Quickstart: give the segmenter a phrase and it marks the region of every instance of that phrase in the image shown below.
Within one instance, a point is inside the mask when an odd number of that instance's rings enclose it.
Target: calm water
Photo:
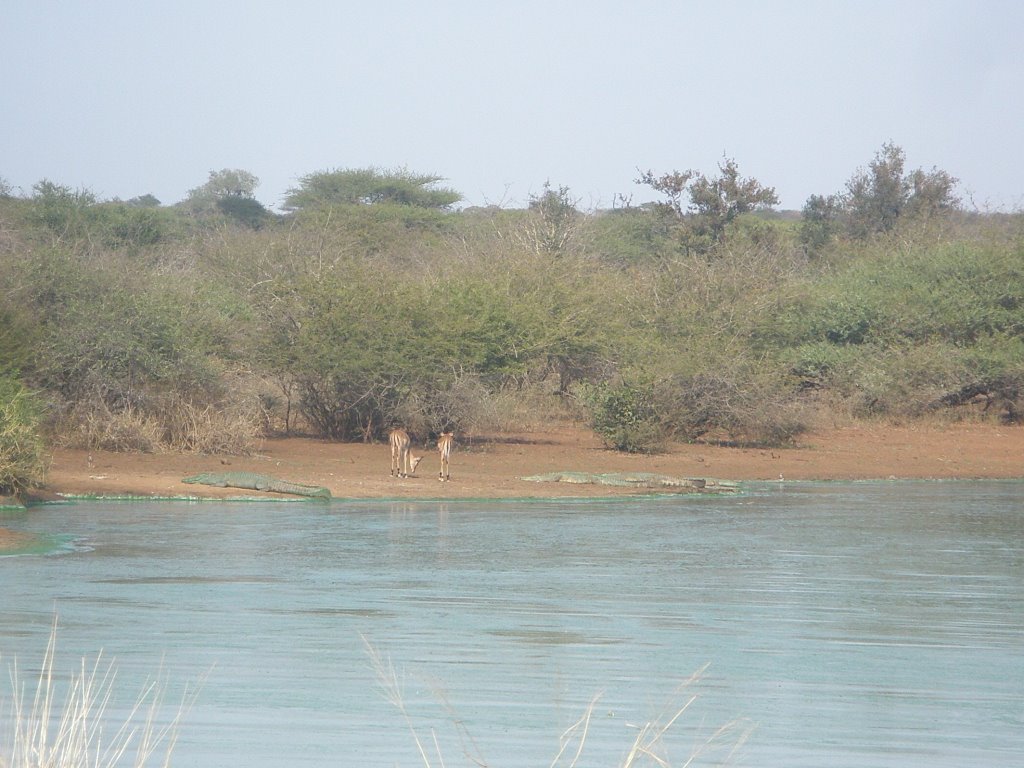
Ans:
[[[621,764],[639,725],[679,708],[693,692],[700,697],[675,725],[665,744],[676,766],[720,725],[737,724],[702,764],[715,764],[743,726],[755,728],[732,762],[749,766],[1019,766],[1024,764],[1024,482],[901,483],[752,485],[743,496],[578,502],[269,503],[83,502],[0,516],[0,525],[58,537],[53,554],[0,557],[0,675],[15,658],[23,675],[39,664],[55,613],[59,616],[58,661],[67,672],[99,650],[117,665],[116,691],[126,706],[163,666],[173,700],[183,686],[206,676],[174,753],[176,766],[422,766],[406,721],[384,697],[367,653],[367,642],[393,663],[412,725],[427,743],[433,728],[448,767],[469,765],[456,722],[473,738],[465,747],[492,766],[550,766],[560,735],[599,693],[582,765]],[[678,686],[706,664],[701,681],[680,693]]]

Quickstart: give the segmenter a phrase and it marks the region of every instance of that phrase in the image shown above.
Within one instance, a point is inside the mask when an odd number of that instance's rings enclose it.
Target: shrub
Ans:
[[[983,402],[984,412],[997,412],[1005,421],[1016,422],[1024,421],[1024,339],[1016,336],[995,335],[979,340],[978,344],[961,352],[963,375],[958,388],[948,392],[939,400],[939,404],[945,406],[958,406],[973,402]]]
[[[159,408],[160,421],[164,426],[164,439],[166,447],[174,451],[190,453],[246,455],[253,453],[261,433],[261,412],[258,400],[254,398],[235,398],[223,403],[200,403],[172,394]]]
[[[709,366],[690,374],[678,374],[661,383],[656,398],[656,402],[676,435],[688,440],[693,440],[712,434],[736,441],[764,445],[780,445],[788,443],[808,428],[804,406],[796,399],[791,381],[772,368],[750,368],[742,363],[732,366],[726,365]]]
[[[130,405],[113,411],[100,399],[77,403],[61,420],[57,427],[62,444],[74,447],[121,452],[152,453],[167,450],[186,453],[243,455],[252,453],[262,432],[261,424],[264,418],[258,397],[234,397],[221,401],[200,402],[175,393],[147,398],[143,405]]]
[[[34,331],[29,322],[18,313],[6,307],[0,307],[0,376],[12,376],[24,369],[31,359],[31,351],[32,335]]]
[[[623,384],[614,385],[604,384],[584,384],[576,388],[577,395],[587,411],[592,426],[608,447],[631,453],[650,453],[663,451],[670,435],[655,409],[653,392],[648,386]]]
[[[797,347],[784,353],[783,358],[788,364],[790,373],[797,379],[802,389],[818,389],[827,387],[849,367],[851,360],[858,352],[854,347],[852,356],[848,346],[842,346],[827,342],[815,342]]]
[[[139,409],[131,406],[114,412],[99,398],[88,402],[84,401],[76,402],[63,413],[54,425],[57,441],[63,446],[92,450],[104,450],[118,452],[152,453],[158,450],[162,438],[163,430],[158,422]]]
[[[43,441],[39,432],[40,422],[39,408],[34,397],[17,380],[10,378],[0,378],[0,495],[21,495],[26,491],[39,485],[45,476],[47,465]]]

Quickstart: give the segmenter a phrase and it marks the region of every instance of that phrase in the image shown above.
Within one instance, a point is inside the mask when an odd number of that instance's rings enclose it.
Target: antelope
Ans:
[[[397,476],[403,478],[413,474],[423,457],[414,456],[411,451],[411,441],[409,435],[404,429],[397,428],[390,431],[389,439],[391,450],[391,477]]]
[[[453,432],[445,432],[440,435],[437,443],[437,447],[440,455],[440,462],[441,466],[439,474],[439,480],[443,482],[450,480],[449,471],[449,458],[453,443]]]

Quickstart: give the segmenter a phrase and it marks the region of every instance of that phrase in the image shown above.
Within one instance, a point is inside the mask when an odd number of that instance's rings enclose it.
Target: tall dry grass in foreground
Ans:
[[[637,732],[631,743],[625,744],[625,756],[620,764],[621,768],[638,768],[648,766],[690,768],[703,764],[730,765],[754,730],[754,725],[743,719],[731,721],[706,734],[694,736],[686,754],[680,759],[670,758],[670,736],[673,729],[677,730],[681,719],[698,697],[694,690],[706,669],[706,664],[678,686],[673,703],[651,721],[631,726]],[[397,709],[417,749],[424,768],[446,768],[447,764],[436,729],[430,728],[429,737],[421,736],[406,706],[399,675],[390,659],[364,637],[366,651],[386,700]],[[579,719],[568,727],[561,735],[556,753],[549,768],[575,768],[583,757],[595,709],[600,699],[598,694],[590,702]],[[464,723],[454,712],[442,693],[434,690],[455,731],[459,748],[466,759],[480,768],[488,768],[491,764],[484,758]]]
[[[8,721],[8,725],[0,734],[0,768],[105,768],[169,766],[180,723],[194,701],[196,689],[186,689],[181,702],[168,721],[162,718],[166,680],[161,675],[146,684],[126,716],[115,719],[107,714],[113,698],[116,671],[113,664],[103,662],[100,654],[92,663],[83,658],[77,671],[69,676],[65,692],[55,667],[57,631],[55,622],[34,686],[21,680],[16,662],[9,667],[10,690],[0,695],[0,722]]]

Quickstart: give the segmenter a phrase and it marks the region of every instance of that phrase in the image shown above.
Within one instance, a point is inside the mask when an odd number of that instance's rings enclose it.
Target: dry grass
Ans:
[[[636,735],[620,768],[638,768],[648,766],[689,768],[702,764],[705,759],[713,759],[716,765],[728,765],[733,761],[754,730],[749,721],[737,720],[729,722],[706,735],[696,735],[684,758],[676,762],[670,755],[671,732],[677,728],[682,717],[698,698],[694,690],[707,668],[706,664],[678,687],[670,705],[656,718],[635,727]],[[365,648],[386,700],[398,710],[418,752],[424,768],[446,768],[445,758],[436,730],[431,727],[429,738],[421,736],[405,704],[401,681],[392,661],[364,637]],[[592,699],[579,719],[567,728],[560,736],[558,749],[549,768],[577,768],[584,754],[595,708],[601,698],[598,694]],[[486,768],[490,765],[480,752],[462,720],[456,716],[442,696],[441,702],[448,713],[450,723],[455,729],[462,754],[477,767]]]
[[[209,405],[199,405],[186,401],[179,401],[166,411],[163,420],[166,427],[166,447],[175,452],[209,454],[252,455],[261,436],[260,418],[254,410],[236,404],[220,407]]]
[[[100,655],[90,664],[83,657],[78,671],[70,675],[65,695],[61,696],[55,664],[57,625],[55,620],[43,661],[30,696],[15,664],[10,669],[10,694],[0,699],[0,714],[10,721],[9,733],[0,734],[0,768],[142,768],[155,765],[168,766],[182,719],[194,701],[196,691],[188,689],[169,721],[163,722],[165,681],[161,675],[145,686],[125,719],[109,723],[107,712],[114,693],[115,670],[113,664],[102,662]],[[108,736],[111,724],[115,732]]]
[[[225,405],[199,404],[180,398],[174,397],[165,399],[149,410],[131,406],[115,412],[101,402],[79,405],[57,425],[57,442],[65,447],[128,453],[157,453],[163,451],[179,453],[250,455],[254,453],[262,436],[261,417],[256,408],[250,408],[234,403]]]

